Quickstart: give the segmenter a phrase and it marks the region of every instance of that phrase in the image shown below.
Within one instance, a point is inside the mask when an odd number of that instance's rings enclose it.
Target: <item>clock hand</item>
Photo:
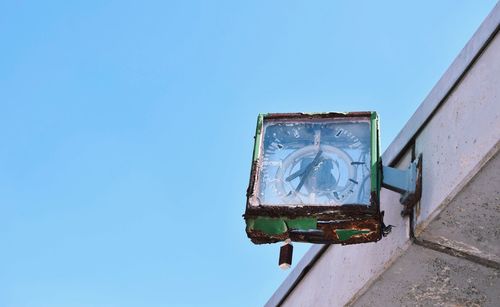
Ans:
[[[303,175],[307,170],[307,166],[306,168],[300,169],[294,173],[288,176],[285,180],[287,181],[291,181],[297,177]]]
[[[305,169],[300,169],[294,173],[289,176],[284,180],[289,181],[290,181],[303,174],[304,174],[307,169],[308,168],[303,168]]]
[[[306,167],[303,175],[298,185],[295,190],[297,192],[299,192],[305,181],[310,174],[312,170],[318,163],[324,159],[321,159],[322,150],[319,150],[313,161]]]

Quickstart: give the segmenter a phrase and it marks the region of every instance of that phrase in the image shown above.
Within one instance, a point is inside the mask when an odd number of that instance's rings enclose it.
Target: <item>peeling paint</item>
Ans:
[[[263,217],[259,217],[259,218],[247,220],[247,231],[251,231],[255,230],[271,235],[282,234],[286,232],[287,228],[286,224],[283,219],[275,218]]]
[[[257,161],[260,151],[260,140],[262,131],[263,123],[263,119],[265,115],[266,114],[259,114],[258,116],[256,128],[255,141],[254,145],[253,160],[254,162]]]
[[[251,241],[257,244],[272,243],[289,239],[300,242],[332,244],[353,244],[379,241],[382,237],[381,227],[382,217],[380,210],[380,187],[381,181],[379,131],[379,120],[376,112],[328,112],[324,113],[278,113],[262,114],[258,116],[250,180],[247,192],[247,203],[246,210],[243,216],[246,222],[246,232]],[[369,201],[365,203],[350,203],[343,205],[336,204],[306,205],[301,203],[281,205],[267,204],[260,196],[258,189],[261,175],[263,131],[267,120],[291,121],[302,120],[323,120],[325,119],[353,121],[357,119],[370,121],[370,143],[368,144],[370,177],[369,178],[370,186]]]
[[[317,227],[317,222],[316,218],[301,218],[291,219],[283,218],[261,217],[255,218],[250,218],[246,220],[247,226],[247,231],[251,232],[255,230],[270,235],[276,235],[285,233],[290,230],[315,230]]]
[[[370,232],[370,230],[366,230],[350,229],[336,229],[335,232],[337,236],[340,241],[345,241],[349,239],[354,236],[362,234],[366,234]]]
[[[287,224],[288,229],[317,229],[317,219],[315,218],[299,218],[295,219],[289,219],[284,222]]]

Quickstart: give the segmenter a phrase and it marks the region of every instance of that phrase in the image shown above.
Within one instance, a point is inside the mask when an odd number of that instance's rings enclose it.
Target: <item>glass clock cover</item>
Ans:
[[[260,116],[257,129],[254,160],[257,161],[253,195],[249,200],[249,206],[334,206],[357,205],[370,206],[372,186],[371,176],[373,163],[372,154],[374,141],[372,134],[370,113],[364,113],[360,116],[341,116],[337,113],[328,113],[324,115],[308,116],[304,114],[295,114],[288,116]]]

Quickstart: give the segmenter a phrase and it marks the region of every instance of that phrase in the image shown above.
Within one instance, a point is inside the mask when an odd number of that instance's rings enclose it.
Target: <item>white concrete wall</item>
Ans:
[[[423,173],[423,186],[421,202],[416,215],[417,235],[441,209],[445,205],[453,198],[492,155],[496,151],[495,147],[500,139],[500,39],[498,33],[476,63],[472,67],[449,97],[419,135],[416,141],[416,152],[424,154]]]
[[[421,128],[416,137],[397,165],[400,168],[405,168],[410,161],[410,153],[414,145],[415,153],[423,153],[423,183],[422,198],[416,209],[415,215],[416,235],[420,232],[430,221],[465,185],[498,150],[500,137],[500,38],[497,34],[463,78],[451,92],[426,124]],[[286,297],[283,306],[341,306],[351,301],[358,295],[398,257],[410,244],[408,234],[409,220],[400,216],[401,207],[398,194],[382,189],[381,198],[381,208],[386,211],[385,221],[396,226],[390,235],[379,242],[349,246],[330,246]],[[271,298],[267,305],[277,304],[276,298]],[[285,292],[289,285],[277,291]]]

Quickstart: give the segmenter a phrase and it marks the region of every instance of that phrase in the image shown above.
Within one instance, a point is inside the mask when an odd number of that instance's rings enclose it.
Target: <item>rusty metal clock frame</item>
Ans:
[[[377,241],[382,238],[383,215],[380,211],[380,188],[382,180],[382,171],[380,159],[379,130],[379,121],[376,112],[352,112],[350,113],[306,113],[262,114],[258,117],[252,166],[245,213],[246,231],[252,242],[258,244],[289,240],[298,242],[351,244]],[[272,160],[280,151],[284,152],[276,162]]]

